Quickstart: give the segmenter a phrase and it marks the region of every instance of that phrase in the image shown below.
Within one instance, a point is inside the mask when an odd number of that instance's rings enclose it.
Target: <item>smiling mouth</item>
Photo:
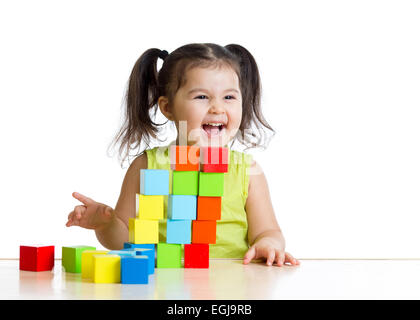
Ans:
[[[219,135],[226,127],[226,125],[222,123],[206,123],[202,125],[202,129],[206,132],[209,137]]]

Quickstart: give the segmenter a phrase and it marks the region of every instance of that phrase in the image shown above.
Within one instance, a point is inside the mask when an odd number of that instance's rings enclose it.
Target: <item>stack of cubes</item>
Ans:
[[[224,173],[228,172],[229,149],[220,147],[202,147],[200,150],[200,169],[198,183],[197,212],[197,216],[192,225],[192,244],[184,246],[184,268],[201,268],[208,267],[209,253],[209,244],[216,244],[216,232],[217,220],[221,219],[222,198],[224,191]]]
[[[157,268],[177,268],[181,267],[182,250],[182,245],[187,245],[191,244],[192,232],[192,221],[196,219],[199,171],[200,165],[200,151],[199,147],[191,146],[176,146],[174,145],[170,147],[170,159],[172,174],[172,188],[171,193],[168,197],[166,228],[166,243],[159,243],[157,246]]]
[[[119,251],[112,251],[109,253],[121,256],[121,283],[147,283],[147,276],[154,273],[155,261],[155,250],[154,246],[159,242],[159,220],[164,220],[164,197],[169,195],[169,170],[147,169],[142,169],[140,172],[140,194],[136,194],[136,218],[129,218],[129,242],[124,244],[124,249]]]
[[[172,191],[168,198],[167,233],[166,243],[158,243],[157,248],[157,267],[167,267],[172,268],[181,267],[181,259],[182,245],[184,245],[184,268],[209,268],[209,244],[216,244],[216,221],[221,219],[221,203],[224,185],[224,174],[228,169],[228,148],[201,148],[193,146],[171,146],[170,152],[172,176]]]

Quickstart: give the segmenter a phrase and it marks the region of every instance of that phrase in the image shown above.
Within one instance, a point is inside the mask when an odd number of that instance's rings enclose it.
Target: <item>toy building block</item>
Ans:
[[[218,147],[202,147],[200,151],[200,159],[201,165],[200,169],[204,172],[211,172],[224,173],[228,172],[229,150],[228,148]]]
[[[216,242],[216,221],[214,220],[205,221],[203,220],[196,220],[192,221],[192,243],[197,244],[195,243],[210,244],[215,244]]]
[[[148,263],[148,272],[149,274],[153,274],[154,273],[155,265],[155,250],[153,249],[139,248],[135,248],[136,255],[146,256],[149,258]]]
[[[168,219],[175,220],[196,220],[197,200],[197,196],[189,195],[168,195],[168,206],[167,215]]]
[[[135,256],[127,256],[121,257],[121,284],[148,284],[148,262],[149,258],[144,255],[137,255]]]
[[[178,171],[199,171],[200,167],[200,148],[195,146],[181,146],[171,145],[170,148],[170,162],[171,170]]]
[[[221,218],[221,212],[222,198],[220,197],[207,197],[199,196],[197,199],[197,220],[220,220]]]
[[[181,268],[182,244],[157,243],[157,268]]]
[[[199,171],[173,171],[172,188],[172,194],[177,195],[198,195],[198,177]]]
[[[143,220],[135,218],[129,218],[129,242],[135,244],[151,244],[158,243],[159,239],[159,220]]]
[[[199,172],[199,196],[218,197],[222,197],[224,192],[224,173]]]
[[[179,195],[189,195],[196,196],[198,193],[198,171],[172,171],[172,194]]]
[[[96,248],[95,247],[87,246],[74,246],[64,247],[63,245],[62,250],[62,266],[64,267],[65,271],[65,272],[74,273],[81,273],[81,264],[82,266],[81,258],[82,252],[86,250],[96,250]]]
[[[121,257],[133,255],[134,256],[139,255],[146,256],[149,258],[148,263],[148,270],[149,274],[153,274],[154,273],[155,263],[155,251],[153,247],[153,249],[147,248],[127,248],[120,250],[122,251],[126,251],[130,253],[129,255],[121,255]]]
[[[182,244],[191,243],[191,220],[167,220],[166,243],[177,244]]]
[[[54,266],[54,246],[20,246],[19,269],[25,271],[34,271],[36,272],[53,270]]]
[[[186,244],[184,247],[184,268],[209,268],[209,244]]]
[[[93,255],[93,283],[120,283],[121,279],[121,257],[118,255],[112,255],[107,254],[103,255]]]
[[[140,248],[151,249],[155,249],[155,244],[136,244],[128,242],[126,242],[125,241],[123,249],[136,248]]]
[[[164,195],[144,195],[140,194],[136,197],[138,197],[138,203],[136,215],[139,219],[146,220],[157,220],[164,219]]]
[[[81,271],[82,279],[92,279],[93,275],[93,255],[101,255],[106,254],[110,251],[100,250],[86,250],[82,252],[81,257]]]
[[[169,195],[169,170],[147,169],[140,169],[140,194],[147,195]]]

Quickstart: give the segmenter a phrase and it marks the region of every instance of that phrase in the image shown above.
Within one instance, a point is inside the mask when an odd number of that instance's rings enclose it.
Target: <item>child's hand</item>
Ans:
[[[90,229],[97,229],[102,227],[109,223],[112,218],[113,214],[112,208],[101,203],[96,202],[93,200],[81,194],[74,192],[72,196],[83,203],[83,205],[79,205],[75,207],[73,211],[69,214],[68,218],[68,222],[66,224],[67,227],[74,226],[79,226],[83,228]]]
[[[244,257],[243,263],[247,264],[253,259],[266,258],[266,265],[270,266],[277,262],[277,266],[281,266],[289,262],[292,265],[300,265],[300,262],[296,259],[289,253],[285,252],[283,247],[279,241],[275,239],[268,237],[264,237],[259,240],[252,246],[248,250]]]

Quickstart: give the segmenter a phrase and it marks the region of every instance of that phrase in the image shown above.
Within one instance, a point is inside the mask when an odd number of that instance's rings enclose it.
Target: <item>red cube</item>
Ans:
[[[25,271],[48,271],[54,269],[54,246],[20,246],[20,254],[19,269]]]
[[[224,173],[228,172],[229,152],[229,148],[219,147],[202,147],[200,150],[201,172],[215,172]]]
[[[184,268],[209,268],[209,244],[184,244]]]

